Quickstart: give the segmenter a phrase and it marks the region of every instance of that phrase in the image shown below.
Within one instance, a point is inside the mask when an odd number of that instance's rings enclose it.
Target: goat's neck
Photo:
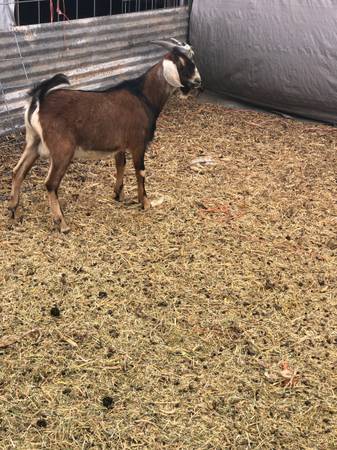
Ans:
[[[163,75],[163,70],[162,61],[151,68],[148,72],[144,82],[143,93],[149,101],[153,107],[158,111],[158,116],[168,99],[173,92],[174,88],[168,84]]]

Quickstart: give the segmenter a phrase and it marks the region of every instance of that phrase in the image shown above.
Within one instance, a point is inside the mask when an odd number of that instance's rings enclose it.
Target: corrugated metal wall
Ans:
[[[77,20],[67,22],[19,27],[12,32],[0,32],[0,135],[23,125],[23,106],[27,90],[32,84],[58,72],[63,72],[69,76],[73,87],[94,89],[115,84],[124,79],[136,76],[155,63],[165,51],[149,43],[151,40],[173,36],[186,41],[188,26],[188,7],[178,8]]]

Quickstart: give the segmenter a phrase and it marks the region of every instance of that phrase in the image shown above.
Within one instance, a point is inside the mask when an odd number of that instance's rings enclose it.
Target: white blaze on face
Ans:
[[[194,83],[195,84],[201,84],[201,77],[199,72],[196,66],[195,67],[194,74],[192,78],[191,77],[190,82]]]

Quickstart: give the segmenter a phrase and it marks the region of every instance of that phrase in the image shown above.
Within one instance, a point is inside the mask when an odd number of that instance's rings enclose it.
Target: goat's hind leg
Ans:
[[[46,181],[45,183],[48,193],[49,202],[51,210],[52,217],[55,227],[65,234],[71,230],[66,223],[64,217],[63,212],[59,203],[58,196],[58,189],[62,179],[72,159],[75,149],[76,148],[70,149],[70,148],[66,151],[58,152],[58,154],[51,156],[50,161],[50,166]]]
[[[26,146],[24,151],[19,161],[13,170],[12,187],[10,197],[8,204],[8,209],[10,213],[11,218],[15,218],[15,212],[19,203],[21,185],[27,174],[39,156],[38,147],[40,140],[38,136],[28,136]]]

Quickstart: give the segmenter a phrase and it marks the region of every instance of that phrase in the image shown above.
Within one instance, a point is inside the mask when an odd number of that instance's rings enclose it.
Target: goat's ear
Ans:
[[[164,77],[168,84],[169,84],[174,87],[178,88],[183,86],[181,83],[178,71],[176,64],[172,61],[164,58],[163,63],[163,73]]]

